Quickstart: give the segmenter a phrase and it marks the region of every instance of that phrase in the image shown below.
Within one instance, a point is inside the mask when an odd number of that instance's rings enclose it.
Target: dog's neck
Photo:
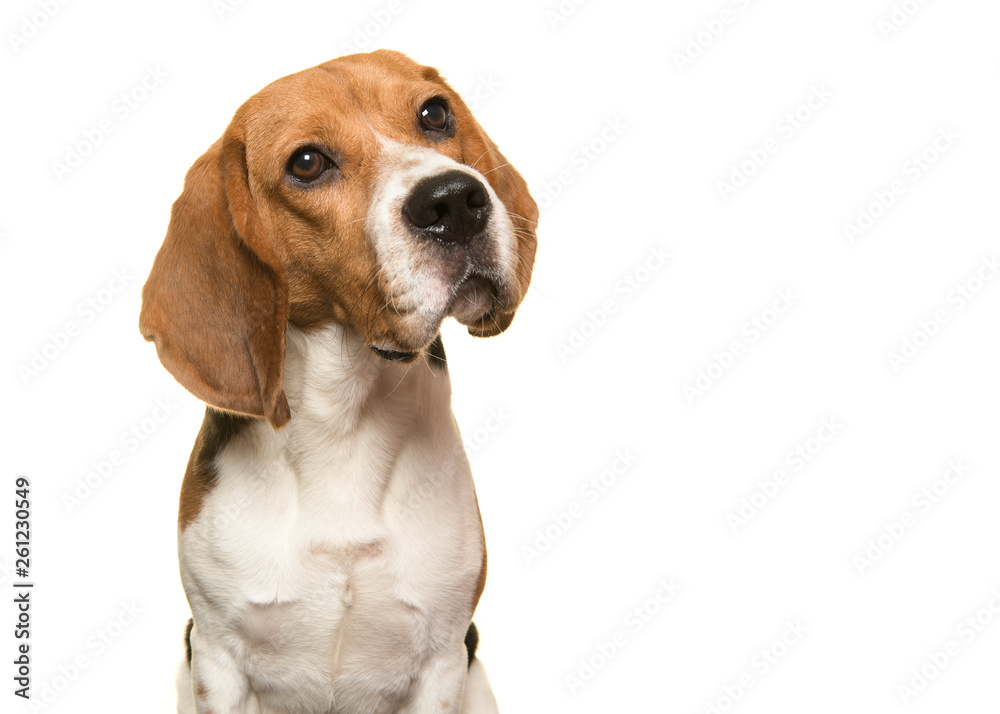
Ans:
[[[386,499],[411,499],[415,488],[435,491],[455,479],[468,479],[468,467],[458,427],[451,410],[450,385],[446,369],[428,364],[426,354],[407,366],[385,362],[351,333],[338,325],[308,333],[289,326],[286,345],[284,384],[293,418],[278,431],[260,419],[242,448],[227,451],[221,458],[226,473],[257,473],[269,484],[276,478],[291,479],[281,493],[298,493],[299,509],[316,513],[313,522],[336,525],[326,538],[331,543],[342,537],[356,540],[374,537]]]
[[[359,468],[363,466],[368,478],[387,482],[403,460],[412,467],[414,460],[427,459],[430,450],[440,457],[444,446],[451,451],[461,451],[461,439],[451,408],[450,380],[444,366],[430,365],[426,354],[406,366],[385,362],[365,345],[356,334],[338,324],[308,334],[290,325],[287,334],[284,384],[292,415],[291,421],[277,433],[295,470],[307,479],[310,473],[340,471],[350,463]],[[331,457],[323,469],[317,462],[320,453]]]
[[[450,382],[445,369],[428,364],[426,355],[419,356],[415,362],[405,365],[389,363],[379,357],[351,330],[336,324],[306,333],[289,324],[287,333],[284,378],[284,387],[293,416],[290,426],[294,431],[304,428],[320,428],[331,438],[348,435],[373,419],[377,419],[382,429],[393,431],[421,414],[450,413]]]

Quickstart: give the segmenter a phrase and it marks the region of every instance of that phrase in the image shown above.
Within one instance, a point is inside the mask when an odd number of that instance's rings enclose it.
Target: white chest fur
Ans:
[[[180,534],[181,572],[201,642],[212,643],[239,671],[262,709],[295,711],[389,711],[408,694],[422,667],[442,649],[461,641],[471,616],[483,559],[482,530],[469,467],[450,405],[448,373],[421,360],[405,368],[383,363],[338,326],[308,335],[289,327],[284,385],[293,420],[278,433],[262,420],[245,426],[220,449],[214,460],[216,479],[197,516]]]

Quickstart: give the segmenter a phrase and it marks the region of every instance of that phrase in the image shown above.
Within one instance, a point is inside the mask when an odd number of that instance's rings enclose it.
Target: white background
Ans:
[[[21,473],[33,479],[33,686],[48,712],[170,712],[187,611],[175,564],[175,502],[203,408],[167,374],[136,329],[140,292],[188,166],[221,134],[237,105],[273,79],[362,47],[392,47],[439,69],[458,91],[476,99],[479,120],[528,181],[543,208],[533,288],[508,334],[476,341],[453,323],[444,327],[457,415],[469,443],[489,546],[490,579],[477,616],[485,661],[503,712],[784,712],[997,711],[1000,706],[1000,532],[997,446],[1000,280],[984,261],[998,254],[999,6],[985,0],[809,3],[784,0],[653,3],[595,0],[576,5],[514,1],[492,5],[424,0],[355,3],[246,1],[231,9],[208,0],[153,4],[108,0],[56,4],[13,0],[2,16],[3,171],[0,177],[4,471],[0,674],[4,711],[31,711],[12,695],[12,480]],[[76,505],[65,500],[115,450],[124,460]],[[595,498],[585,484],[614,465],[617,450],[635,459]],[[88,155],[67,174],[54,167],[82,142]],[[863,212],[876,217],[860,236],[844,229]],[[890,363],[907,338],[918,346],[904,365]],[[103,119],[112,130],[87,152],[86,143]],[[768,312],[781,290],[793,296],[785,313]],[[811,441],[825,420],[838,424],[832,439]],[[654,598],[670,580],[680,591],[663,605]],[[644,265],[659,247],[672,254],[666,265]],[[166,76],[138,91],[149,67]],[[944,481],[949,461],[962,464],[962,476]],[[119,97],[146,93],[126,114]],[[805,632],[781,641],[789,623]],[[142,609],[133,622],[122,605]]]

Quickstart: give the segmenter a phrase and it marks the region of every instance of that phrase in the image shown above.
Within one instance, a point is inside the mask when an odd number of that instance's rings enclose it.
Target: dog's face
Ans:
[[[399,53],[383,51],[340,58],[272,83],[241,106],[224,135],[189,171],[182,195],[175,204],[167,236],[144,290],[140,330],[155,343],[164,365],[195,395],[219,407],[268,417],[277,426],[289,418],[280,385],[286,322],[308,331],[334,322],[349,327],[384,360],[410,361],[434,339],[445,316],[454,316],[476,336],[496,335],[508,327],[528,287],[535,253],[537,209],[523,180],[486,135],[459,96],[430,68],[420,66]]]
[[[494,335],[506,328],[526,288],[536,246],[532,229],[537,212],[519,178],[492,144],[460,98],[432,71],[397,54],[379,53],[345,58],[278,80],[248,101],[237,113],[231,132],[243,141],[251,196],[268,197],[256,202],[266,234],[275,237],[275,246],[288,275],[291,322],[309,326],[333,320],[351,326],[368,343],[386,351],[413,353],[434,339],[443,318],[451,313],[478,335]]]

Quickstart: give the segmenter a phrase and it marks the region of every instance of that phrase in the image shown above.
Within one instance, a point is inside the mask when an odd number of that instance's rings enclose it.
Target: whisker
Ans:
[[[406,367],[397,384],[389,393],[385,395],[384,399],[386,399],[392,395],[400,385],[407,375],[409,371],[412,366],[412,363],[406,365]]]
[[[348,312],[348,319],[352,316],[354,310],[360,301],[375,282],[381,273],[383,268],[380,268],[376,271],[374,271],[365,288],[359,294],[355,302]]]
[[[381,272],[381,267],[378,271],[373,271],[365,287],[359,294],[355,302],[348,311],[347,322],[350,323],[354,312],[362,298],[377,280]],[[356,369],[353,359],[358,353],[363,346],[363,342],[358,349],[348,356],[352,368]],[[347,341],[342,341],[342,353],[343,351],[343,344]],[[345,324],[345,329],[348,329]]]
[[[501,165],[487,171],[483,172],[484,175],[492,172],[501,168],[512,165],[509,161],[508,163]]]
[[[528,223],[531,223],[537,225],[537,221],[529,219],[525,217],[513,212],[508,209],[508,215],[515,217]]]
[[[373,271],[373,274],[367,283],[365,288],[360,293],[348,312],[348,318],[347,322],[350,323],[355,310],[357,308],[358,304],[368,291],[376,282],[382,271],[380,267],[377,271]],[[364,346],[363,340],[356,351],[353,353],[352,357],[357,355]],[[353,367],[353,359],[350,360]]]
[[[488,153],[488,149],[469,167],[471,168],[475,168],[476,164]]]

